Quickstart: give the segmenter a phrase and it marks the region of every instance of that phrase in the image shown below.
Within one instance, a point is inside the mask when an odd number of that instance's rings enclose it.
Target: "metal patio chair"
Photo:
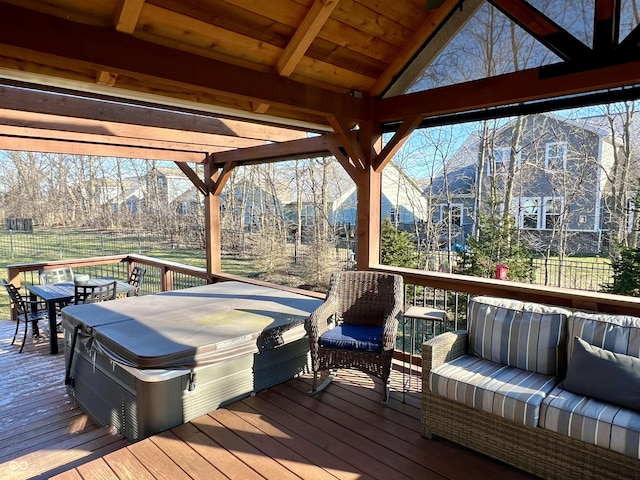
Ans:
[[[99,285],[75,285],[74,305],[94,303],[112,300],[116,299],[116,287],[117,283],[115,280],[111,282]]]
[[[32,323],[32,332],[34,336],[39,336],[40,330],[37,323],[42,320],[48,321],[48,316],[46,308],[39,308],[45,303],[31,300],[29,296],[22,295],[17,287],[3,279],[2,284],[7,290],[11,302],[16,310],[17,316],[16,327],[11,344],[15,343],[21,321],[24,321],[24,331],[22,343],[19,353],[23,351],[27,336],[28,324]],[[55,335],[55,332],[49,332],[50,335]]]
[[[39,280],[40,284],[47,284],[65,282],[74,280],[74,274],[71,266],[67,266],[51,269],[40,269],[38,273],[39,273]]]
[[[350,368],[360,370],[380,378],[384,386],[383,404],[387,404],[389,397],[389,379],[398,326],[401,322],[404,303],[404,288],[403,279],[400,275],[363,271],[341,271],[333,274],[325,302],[311,314],[308,326],[313,374],[312,395],[326,388],[332,379],[331,373],[319,387],[317,384],[320,372],[341,368]]]
[[[146,269],[141,267],[136,266],[132,270],[128,280],[129,284],[135,287],[135,290],[133,291],[133,295],[138,296],[140,293],[140,289],[142,285],[145,273],[146,273]]]

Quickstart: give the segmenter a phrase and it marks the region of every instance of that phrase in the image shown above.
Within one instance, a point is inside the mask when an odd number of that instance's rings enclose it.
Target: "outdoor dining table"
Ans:
[[[64,282],[48,284],[28,285],[26,286],[33,301],[39,297],[46,302],[48,311],[50,334],[50,354],[58,354],[58,344],[56,332],[56,325],[57,315],[56,310],[57,306],[67,303],[75,297],[75,285],[73,281]],[[116,280],[116,295],[126,294],[128,295],[135,290],[134,286],[120,280]],[[111,278],[97,278],[88,280],[88,285],[98,285],[107,284],[115,280]]]

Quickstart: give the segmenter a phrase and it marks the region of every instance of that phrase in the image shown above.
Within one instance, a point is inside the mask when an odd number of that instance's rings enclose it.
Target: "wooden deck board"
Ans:
[[[382,384],[359,372],[340,371],[332,385],[315,397],[310,396],[311,379],[307,376],[287,382],[133,445],[107,428],[98,426],[68,398],[64,384],[64,359],[62,355],[49,355],[47,342],[32,343],[29,338],[23,354],[17,354],[19,346],[9,344],[14,331],[12,322],[0,320],[0,367],[6,374],[0,388],[0,478],[14,480],[33,478],[53,478],[57,480],[100,479],[108,480],[252,479],[355,480],[409,478],[453,480],[502,478],[528,480],[532,477],[449,442],[427,440],[420,435],[420,381],[414,378],[407,393],[402,395],[402,370],[393,371],[391,400],[386,408],[380,404]]]

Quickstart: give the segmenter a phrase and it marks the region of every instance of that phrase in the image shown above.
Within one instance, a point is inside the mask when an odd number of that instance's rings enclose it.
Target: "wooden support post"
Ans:
[[[358,237],[357,266],[358,270],[367,270],[370,266],[380,264],[380,236],[381,214],[381,183],[382,175],[381,170],[377,171],[369,166],[366,171],[362,172],[357,183],[357,233]]]
[[[205,182],[208,191],[205,195],[205,224],[206,246],[206,264],[207,272],[210,277],[215,274],[222,273],[221,258],[221,228],[220,205],[220,198],[221,192],[229,178],[233,169],[237,165],[233,162],[225,163],[223,167],[219,168],[214,165],[212,156],[209,156],[205,164]]]

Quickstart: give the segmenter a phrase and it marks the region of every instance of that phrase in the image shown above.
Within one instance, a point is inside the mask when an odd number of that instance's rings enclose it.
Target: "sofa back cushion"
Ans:
[[[566,370],[566,350],[567,320],[572,311],[562,308],[508,299],[481,296],[471,299],[468,308],[469,349],[471,354],[490,361],[545,375],[562,376]]]
[[[640,318],[631,316],[597,313],[575,312],[568,318],[568,357],[570,361],[573,350],[573,338],[578,337],[591,345],[613,352],[636,357],[640,357]]]

